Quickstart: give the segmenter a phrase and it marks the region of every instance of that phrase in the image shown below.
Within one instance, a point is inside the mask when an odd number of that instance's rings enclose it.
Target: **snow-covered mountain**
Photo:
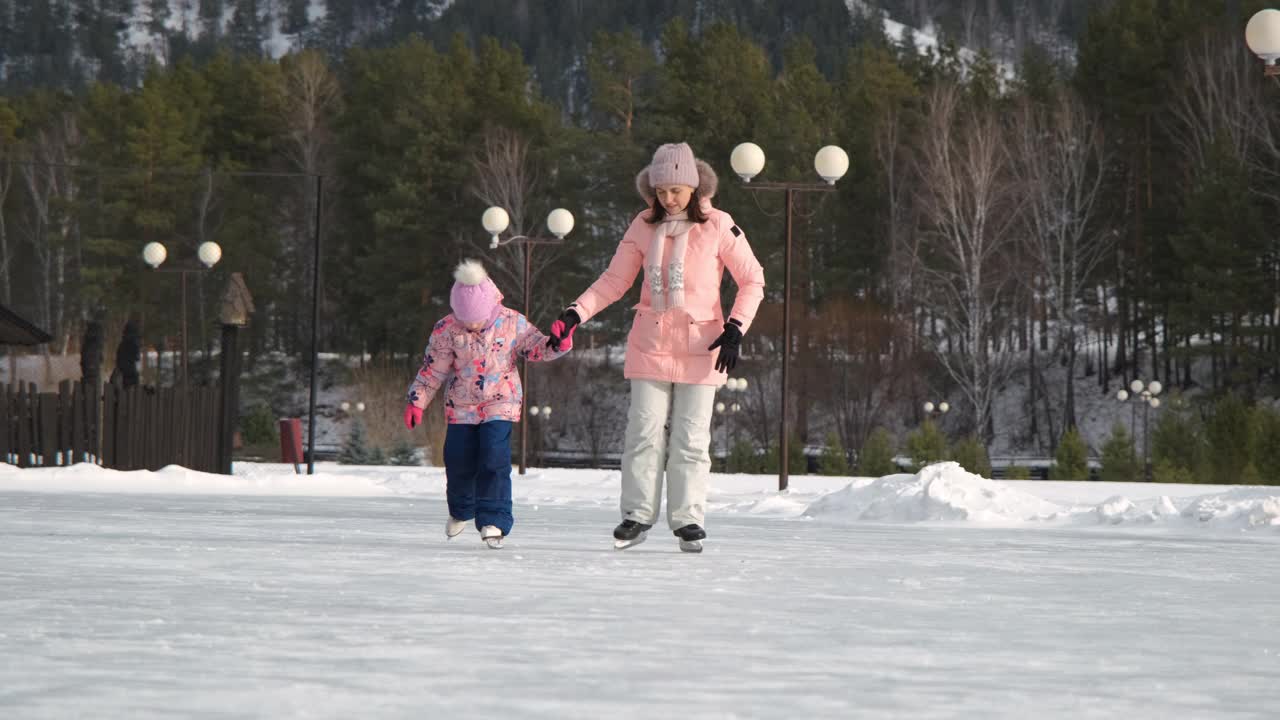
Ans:
[[[657,39],[670,17],[633,0],[593,0],[589,3],[540,3],[533,0],[112,0],[0,0],[0,83],[10,89],[46,85],[74,85],[97,78],[128,84],[137,81],[148,64],[188,55],[206,56],[218,45],[278,57],[302,47],[318,47],[335,53],[365,42],[389,42],[416,32],[439,40],[457,32],[472,36],[489,34],[521,46],[540,77],[552,79],[544,90],[566,98],[574,85],[565,78],[578,72],[593,32],[633,27],[648,39]],[[972,60],[983,47],[995,58],[1005,78],[1011,77],[1022,49],[1032,41],[1060,57],[1072,53],[1066,9],[1051,0],[1017,0],[1009,17],[988,3],[989,18],[957,0],[830,0],[848,10],[850,23],[877,13],[884,33],[895,41],[927,51],[946,39],[960,48],[961,60]],[[831,8],[772,0],[742,0],[736,3],[693,4],[692,15],[700,21],[755,19],[756,27],[743,29],[767,47],[781,46],[781,38],[768,38],[769,28],[816,21],[830,23]],[[844,39],[836,32],[814,40],[825,45],[829,58],[840,56]]]

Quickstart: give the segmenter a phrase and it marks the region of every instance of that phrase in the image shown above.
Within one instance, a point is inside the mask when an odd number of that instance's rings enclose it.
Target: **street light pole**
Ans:
[[[824,183],[772,182],[752,183],[752,178],[760,173],[765,164],[765,154],[757,144],[746,142],[735,147],[731,155],[731,166],[744,182],[743,188],[750,191],[780,191],[785,194],[784,221],[785,226],[784,251],[783,324],[781,395],[781,416],[779,432],[779,491],[787,490],[789,483],[789,420],[788,409],[791,347],[792,343],[790,316],[793,224],[796,194],[805,192],[835,193],[834,183],[847,172],[849,164],[848,155],[841,148],[831,145],[821,148],[815,156],[814,167]]]
[[[532,248],[538,244],[561,244],[565,236],[574,228],[574,216],[567,210],[558,207],[549,214],[545,223],[555,239],[518,234],[502,240],[500,236],[510,225],[509,213],[501,207],[492,206],[483,213],[481,220],[484,229],[491,234],[490,250],[512,243],[521,244],[523,252],[523,288],[524,314],[527,320],[531,313],[531,296]],[[528,420],[527,403],[521,402],[519,474],[524,475],[527,469]],[[527,358],[521,358],[520,371],[523,383],[527,392],[529,381],[529,368]]]
[[[1117,401],[1126,402],[1131,399],[1140,400],[1143,405],[1144,418],[1143,429],[1143,453],[1144,479],[1148,482],[1152,481],[1152,470],[1149,449],[1149,411],[1159,407],[1161,402],[1158,396],[1163,387],[1159,380],[1144,384],[1140,379],[1135,379],[1130,383],[1129,390],[1121,389],[1116,394]],[[1136,415],[1137,405],[1133,404],[1131,408],[1131,435],[1135,435],[1136,446]]]
[[[144,246],[142,255],[145,263],[160,272],[177,272],[180,276],[180,302],[181,370],[183,389],[188,386],[189,369],[188,350],[187,305],[187,273],[192,272],[203,272],[209,270],[218,263],[222,255],[221,247],[215,242],[209,241],[201,243],[197,250],[198,265],[189,263],[176,266],[161,267],[167,258],[167,249],[162,243],[154,241]]]

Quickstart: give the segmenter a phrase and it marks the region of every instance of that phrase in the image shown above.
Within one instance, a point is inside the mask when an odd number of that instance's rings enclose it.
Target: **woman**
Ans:
[[[709,453],[714,394],[737,361],[741,338],[751,324],[764,292],[764,274],[744,235],[728,214],[711,206],[718,179],[708,164],[698,160],[687,143],[661,145],[649,166],[637,176],[637,189],[650,206],[633,220],[605,273],[553,323],[550,342],[554,348],[578,324],[589,320],[626,293],[643,267],[645,280],[628,342],[623,375],[632,382],[622,467],[621,522],[613,532],[619,550],[640,543],[657,520],[665,469],[668,524],[686,552],[700,552],[711,461]],[[739,287],[733,308],[726,322],[720,302],[721,279],[727,268]],[[664,427],[670,412],[670,448],[666,447]]]

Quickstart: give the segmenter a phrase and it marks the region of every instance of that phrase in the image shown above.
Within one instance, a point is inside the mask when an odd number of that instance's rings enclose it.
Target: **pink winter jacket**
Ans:
[[[688,384],[723,386],[727,374],[715,370],[714,363],[719,350],[707,350],[723,330],[725,319],[719,298],[723,271],[727,268],[739,287],[730,317],[740,322],[744,335],[751,324],[764,293],[764,274],[746,239],[729,214],[714,208],[704,199],[702,208],[709,219],[691,229],[684,261],[684,306],[656,313],[652,308],[648,284],[644,282],[633,325],[628,337],[624,369],[624,377]],[[645,265],[655,226],[645,221],[649,209],[635,217],[604,274],[571,305],[584,323],[625,294]],[[665,257],[670,257],[673,238],[665,240]]]
[[[421,369],[408,389],[408,403],[425,409],[438,389],[448,380],[445,408],[446,420],[449,424],[481,424],[493,420],[520,421],[523,390],[516,366],[516,357],[525,357],[532,362],[553,360],[564,355],[569,350],[554,351],[547,347],[547,339],[521,313],[500,305],[493,319],[479,332],[468,331],[451,313],[433,327]]]

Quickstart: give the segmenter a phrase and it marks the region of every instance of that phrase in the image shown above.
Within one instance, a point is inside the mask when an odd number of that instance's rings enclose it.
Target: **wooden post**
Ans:
[[[233,438],[238,416],[238,390],[240,374],[240,353],[238,344],[239,326],[231,324],[223,324],[221,336],[220,398],[217,415],[217,453],[216,462],[217,472],[231,475],[232,467]]]

